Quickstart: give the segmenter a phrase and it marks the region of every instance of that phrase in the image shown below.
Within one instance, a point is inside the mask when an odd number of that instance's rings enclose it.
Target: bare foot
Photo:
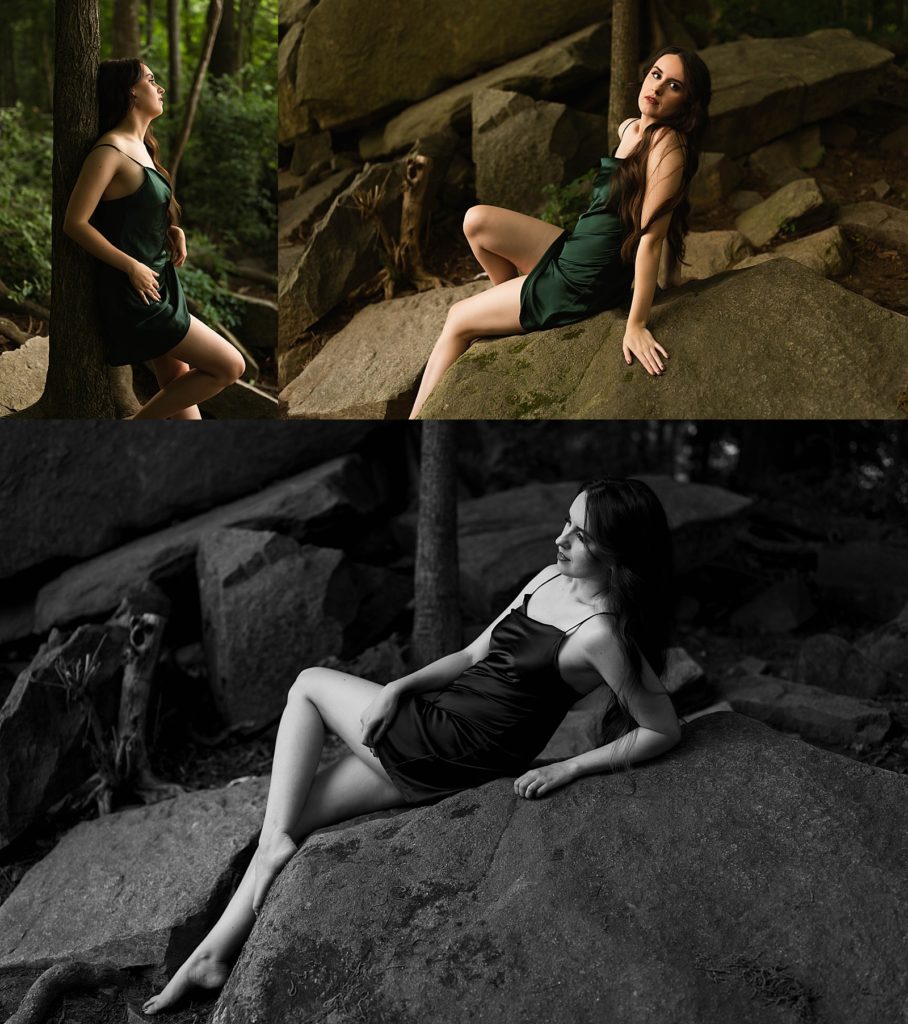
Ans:
[[[230,967],[227,963],[215,959],[212,954],[196,950],[177,971],[174,976],[162,991],[145,1002],[143,1012],[149,1015],[157,1014],[179,1001],[193,988],[217,989],[223,986],[230,972]]]
[[[287,833],[276,831],[267,836],[262,835],[255,857],[255,884],[252,904],[253,912],[258,915],[263,905],[268,891],[275,878],[297,851],[297,845]]]

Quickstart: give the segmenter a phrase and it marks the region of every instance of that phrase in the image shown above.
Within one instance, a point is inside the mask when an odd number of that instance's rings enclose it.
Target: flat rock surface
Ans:
[[[608,418],[903,418],[907,412],[898,405],[908,374],[908,320],[850,292],[789,259],[777,259],[746,270],[730,272],[673,290],[654,308],[648,326],[671,356],[664,375],[652,378],[638,365],[626,366],[621,351],[626,316],[611,310],[571,326],[522,336],[478,342],[449,369],[421,411],[421,418],[519,419]]]
[[[586,777],[540,801],[515,798],[510,780],[500,780],[424,808],[312,837],[280,876],[215,1008],[214,1024],[370,1019],[400,1022],[543,1021],[558,1024],[611,1020],[634,1024],[668,1021],[774,1024],[811,1019],[829,1024],[899,1020],[903,1010],[904,957],[908,928],[897,908],[908,881],[902,845],[908,821],[908,779],[809,747],[735,714],[706,715],[686,728],[681,747],[624,775]]]
[[[872,240],[884,246],[908,253],[908,211],[883,202],[867,201],[845,205],[839,210],[837,221],[840,227]]]
[[[0,579],[53,559],[78,559],[92,556],[153,527],[187,517],[259,489],[269,483],[348,451],[369,432],[368,424],[315,424],[303,433],[275,423],[206,423],[189,445],[179,423],[134,422],[127,431],[119,423],[89,421],[30,422],[14,421],[4,424],[4,442],[0,447],[0,476],[10,484],[0,489],[0,518],[14,543],[0,545]],[[51,486],[56,496],[52,502],[46,499]],[[167,487],[160,485],[166,474]]]
[[[0,909],[0,972],[27,966],[48,966],[70,957],[89,962],[109,962],[118,966],[165,965],[172,972],[198,942],[225,904],[247,863],[261,825],[267,791],[267,779],[258,779],[216,790],[194,792],[147,807],[131,809],[77,825],[23,879]]]
[[[741,40],[718,45],[698,51],[711,73],[713,88],[709,127],[703,148],[723,152],[736,158],[802,125],[832,116],[875,94],[893,54],[844,30],[821,30],[803,37]]]
[[[368,306],[354,317],[350,323],[331,339],[299,375],[280,393],[280,401],[288,418],[313,419],[373,419],[406,418],[415,397],[418,381],[437,338],[443,328],[447,311],[454,302],[488,288],[488,281],[483,281],[452,288],[437,289]]]
[[[527,581],[544,566],[554,561],[555,541],[564,517],[578,489],[579,483],[529,484],[458,503],[459,557],[462,598],[478,618],[487,620],[498,615]],[[730,543],[740,523],[740,515],[750,504],[750,499],[720,488],[705,485],[678,483],[669,477],[642,475],[638,477],[652,487],[665,508],[672,535],[676,570],[682,573],[714,558]]]
[[[344,456],[271,486],[259,492],[130,543],[71,568],[39,591],[36,610],[36,629],[39,633],[54,626],[111,611],[129,586],[149,579],[160,580],[191,566],[200,541],[215,529],[227,527],[270,529],[304,540],[324,521],[340,516],[353,516],[374,510],[376,497],[355,456]]]

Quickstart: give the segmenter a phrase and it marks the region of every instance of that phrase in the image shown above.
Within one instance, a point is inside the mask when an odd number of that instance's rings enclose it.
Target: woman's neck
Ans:
[[[609,592],[609,575],[604,577],[568,578],[567,583],[567,591],[569,595],[580,603],[591,605],[606,599]]]
[[[152,119],[148,116],[140,115],[137,111],[133,110],[116,126],[116,131],[130,140],[138,143],[144,145],[144,140]]]

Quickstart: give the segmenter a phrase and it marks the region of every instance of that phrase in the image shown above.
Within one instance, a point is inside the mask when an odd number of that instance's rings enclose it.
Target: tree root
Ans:
[[[112,965],[98,965],[75,961],[67,961],[45,970],[29,989],[16,1012],[7,1020],[6,1024],[44,1024],[54,1007],[64,995],[75,989],[91,989],[114,985],[119,988],[125,988],[128,983],[127,974]]]

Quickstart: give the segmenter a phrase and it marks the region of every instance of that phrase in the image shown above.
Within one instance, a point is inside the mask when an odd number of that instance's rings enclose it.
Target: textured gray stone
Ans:
[[[860,650],[841,637],[829,634],[818,634],[808,638],[802,646],[798,656],[795,673],[796,682],[859,698],[875,698],[888,689],[889,683],[885,669],[865,656]]]
[[[685,265],[680,266],[681,280],[697,280],[711,277],[728,269],[753,252],[747,240],[740,232],[733,230],[718,230],[705,232],[691,232],[686,237]]]
[[[235,330],[245,344],[257,348],[273,350],[277,345],[278,306],[272,301],[253,296],[236,293],[233,297],[239,303],[239,321]]]
[[[487,419],[668,419],[689,417],[716,418],[903,418],[908,408],[899,405],[908,363],[908,335],[905,317],[880,307],[784,257],[743,271],[734,271],[673,290],[653,308],[648,326],[671,356],[665,374],[653,379],[637,364],[627,367],[620,352],[626,318],[611,310],[569,327],[474,344],[447,372],[422,409],[420,418]]]
[[[276,530],[306,542],[326,521],[366,514],[375,509],[377,501],[373,483],[367,480],[357,457],[342,457],[264,489],[260,492],[142,538],[69,569],[39,591],[36,612],[36,627],[40,633],[54,626],[112,611],[128,588],[149,579],[157,582],[169,578],[192,565],[201,540],[215,529],[232,527]]]
[[[704,148],[725,153],[733,157],[745,154],[803,125],[820,120],[851,108],[863,99],[874,97],[893,55],[882,47],[856,38],[846,30],[820,30],[803,37],[741,40],[706,48],[698,53],[710,69],[713,85],[709,127]]]
[[[777,246],[772,252],[760,254],[746,258],[735,264],[734,269],[744,269],[773,259],[782,258],[790,259],[825,277],[834,277],[845,273],[850,269],[852,262],[852,255],[850,247],[842,229],[837,225],[793,241]]]
[[[735,188],[741,177],[741,171],[737,164],[724,153],[704,152],[700,154],[700,164],[690,186],[689,199],[693,210],[705,210],[719,204]]]
[[[355,173],[352,169],[345,169],[337,172],[310,188],[300,192],[291,199],[280,204],[278,211],[278,237],[281,244],[303,238],[308,227],[327,211],[334,199],[354,179]]]
[[[46,967],[70,958],[91,963],[111,963],[120,967],[155,965],[174,971],[212,925],[248,861],[262,821],[268,779],[258,779],[216,790],[194,792],[147,807],[127,810],[77,825],[28,873],[0,909],[0,974],[24,967]]]
[[[44,337],[35,337],[30,339],[21,347],[0,353],[0,418],[22,410],[37,402],[43,393],[48,364],[48,339]]]
[[[735,226],[753,246],[760,247],[769,243],[778,235],[787,231],[802,230],[821,226],[831,218],[831,210],[822,191],[813,178],[799,178],[780,188],[761,203],[746,210],[736,218]]]
[[[536,216],[547,203],[542,189],[547,185],[562,186],[589,170],[608,149],[607,121],[605,117],[573,110],[563,104],[537,101],[518,93],[495,89],[481,89],[474,92],[472,108],[472,155],[476,170],[476,194],[478,201]]]
[[[898,1020],[903,1010],[904,957],[908,928],[894,908],[908,883],[903,847],[908,791],[907,779],[799,743],[736,714],[708,715],[686,727],[681,745],[660,759],[635,767],[629,780],[622,773],[586,777],[538,802],[515,798],[510,780],[501,780],[421,809],[312,837],[279,877],[214,1011],[213,1024],[251,1024],[254,1020],[301,1024],[330,1009],[330,1019],[460,1024],[470,1020],[564,1024],[589,1021],[779,1024],[813,1016],[827,1024]]]
[[[908,211],[882,202],[868,201],[845,205],[839,209],[836,222],[841,228],[872,240],[883,246],[896,249],[904,253],[908,252]]]
[[[274,396],[260,388],[243,380],[239,380],[200,404],[202,410],[220,420],[251,420],[274,419],[278,417],[278,403]]]
[[[452,86],[404,110],[392,118],[384,128],[367,131],[360,140],[360,153],[367,160],[408,149],[417,140],[451,127],[464,129],[469,126],[472,97],[478,90],[494,88],[518,92],[540,99],[556,98],[569,93],[586,84],[593,84],[608,75],[610,44],[609,25],[597,24],[580,30],[531,53]]]
[[[720,686],[723,697],[730,702],[735,710],[783,731],[798,733],[802,738],[811,742],[841,747],[880,743],[891,726],[891,715],[882,705],[807,685],[765,675],[740,677],[724,681]]]

